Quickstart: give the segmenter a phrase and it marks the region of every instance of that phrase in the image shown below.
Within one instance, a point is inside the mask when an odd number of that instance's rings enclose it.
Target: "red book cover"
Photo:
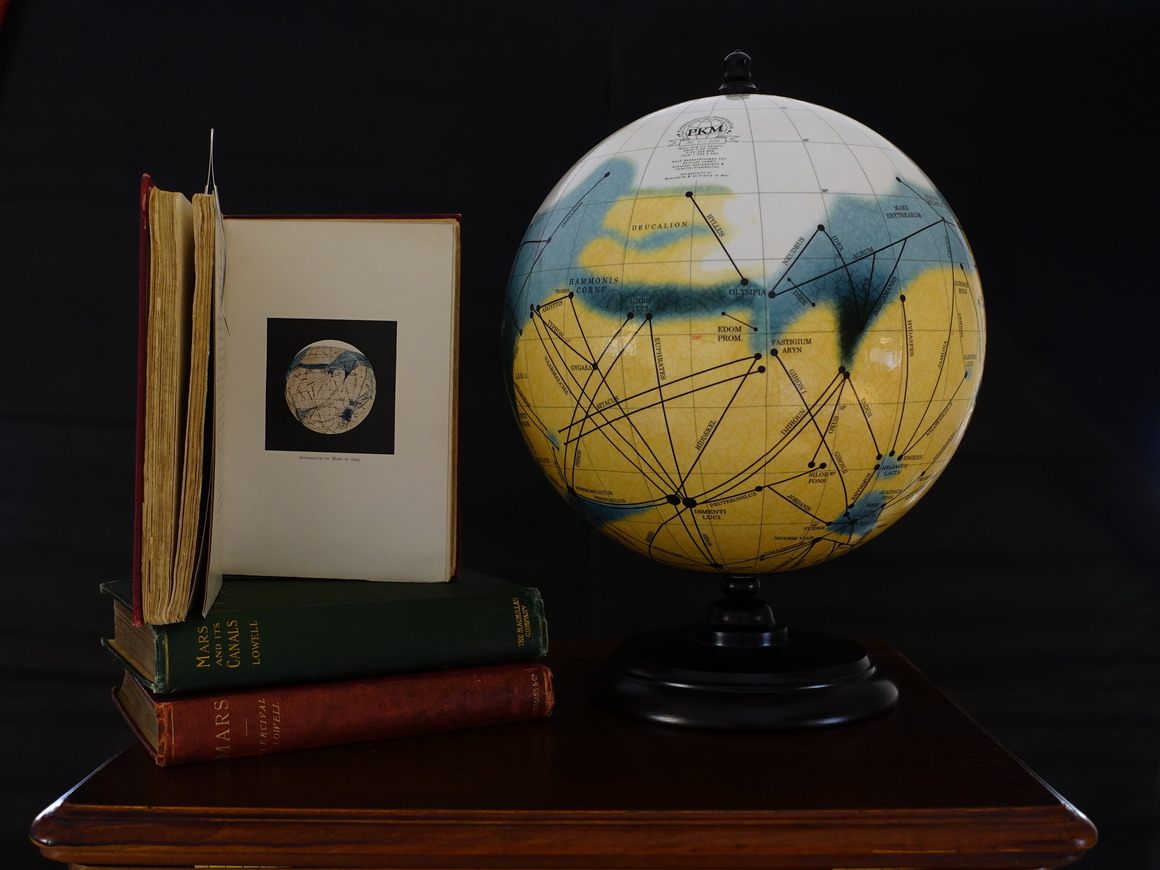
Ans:
[[[139,243],[138,288],[136,415],[134,482],[134,513],[132,539],[132,617],[135,624],[140,625],[144,623],[141,580],[142,558],[142,512],[144,491],[145,401],[146,361],[150,256],[148,209],[149,195],[153,185],[150,174],[142,174],[138,204],[139,210]]]
[[[159,766],[279,753],[295,750],[547,718],[554,707],[552,672],[546,664],[517,662],[361,679],[275,686],[229,692],[154,696],[127,674],[121,686],[113,692],[114,701]]]

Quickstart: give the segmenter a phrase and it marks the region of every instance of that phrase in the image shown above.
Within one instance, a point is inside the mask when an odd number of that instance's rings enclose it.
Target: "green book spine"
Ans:
[[[546,654],[549,635],[540,591],[482,575],[444,583],[384,583],[361,581],[230,578],[207,616],[195,615],[179,624],[130,628],[147,634],[133,646],[152,650],[155,661],[153,680],[132,664],[120,627],[101,643],[156,693],[185,692],[431,670],[540,658]],[[130,601],[127,581],[111,581],[100,586],[124,607]]]

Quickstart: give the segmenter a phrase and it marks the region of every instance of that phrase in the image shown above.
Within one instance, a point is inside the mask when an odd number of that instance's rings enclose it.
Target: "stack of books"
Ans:
[[[224,216],[211,173],[209,183],[193,198],[157,187],[146,173],[141,184],[134,552],[131,579],[101,586],[113,599],[114,628],[103,644],[125,667],[113,700],[159,765],[246,756],[547,717],[554,703],[543,605],[537,589],[461,570],[458,564],[457,428],[459,216]]]
[[[549,639],[540,591],[483,574],[468,572],[446,584],[288,579],[228,578],[207,616],[159,626],[133,623],[130,583],[116,580],[100,586],[113,599],[113,633],[101,643],[125,668],[122,682],[113,692],[114,701],[158,765],[231,758],[545,718],[554,706],[551,669],[543,662]]]

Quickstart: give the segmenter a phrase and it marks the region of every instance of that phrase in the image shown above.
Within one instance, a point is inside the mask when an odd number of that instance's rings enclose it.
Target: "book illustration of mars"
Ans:
[[[376,394],[376,378],[370,360],[354,346],[334,339],[326,339],[310,344],[298,351],[287,368],[285,383],[285,398],[290,411],[301,425],[314,432],[326,435],[338,435],[352,430],[365,420],[373,406]]]

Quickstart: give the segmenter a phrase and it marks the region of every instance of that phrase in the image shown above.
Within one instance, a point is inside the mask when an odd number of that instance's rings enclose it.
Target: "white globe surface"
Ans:
[[[512,405],[531,454],[558,491],[603,532],[647,557],[682,569],[743,574],[793,570],[837,557],[866,542],[898,520],[928,490],[953,456],[974,407],[984,360],[985,328],[982,292],[972,252],[952,210],[917,165],[881,135],[837,111],[785,97],[738,93],[693,100],[648,115],[614,133],[581,158],[551,191],[528,227],[510,274],[503,330]]]

